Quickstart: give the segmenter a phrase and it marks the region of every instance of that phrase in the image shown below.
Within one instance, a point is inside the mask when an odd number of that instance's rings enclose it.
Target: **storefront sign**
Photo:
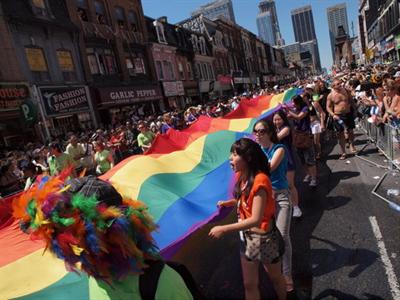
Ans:
[[[45,112],[48,117],[77,112],[82,111],[89,110],[89,97],[87,94],[85,86],[64,86],[62,87],[39,87],[41,97]]]
[[[210,92],[210,81],[200,81],[199,84],[199,89],[200,93],[206,93]]]
[[[185,81],[184,84],[185,95],[189,97],[193,97],[201,95],[200,94],[198,86],[198,83],[195,81]]]
[[[394,49],[395,47],[395,43],[393,39],[392,41],[390,41],[385,44],[386,52],[388,52]]]
[[[395,46],[397,50],[400,49],[400,35],[397,35],[395,38]]]
[[[230,85],[232,80],[232,77],[229,76],[219,75],[217,77],[218,82],[222,85]]]
[[[250,78],[246,77],[235,77],[234,79],[234,83],[237,84],[243,84],[248,83],[249,85],[250,81]]]
[[[161,88],[157,85],[151,85],[153,86],[141,87],[126,87],[104,88],[99,88],[100,100],[101,105],[115,105],[130,104],[140,102],[148,101],[161,100],[162,98]]]
[[[13,110],[18,110],[24,101],[30,98],[30,91],[28,85],[24,84],[16,83],[0,83],[0,111]]]
[[[184,89],[184,87],[182,81],[175,81],[173,82],[162,82],[164,93],[165,96],[167,97],[178,96],[182,96],[185,94]]]
[[[20,108],[21,110],[21,114],[24,122],[28,123],[29,124],[33,124],[37,119],[37,111],[36,107],[32,101],[28,100],[27,100],[22,103]]]

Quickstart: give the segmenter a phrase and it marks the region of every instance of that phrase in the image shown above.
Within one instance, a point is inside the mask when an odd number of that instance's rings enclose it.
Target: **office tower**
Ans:
[[[295,41],[302,43],[311,42],[308,44],[313,46],[315,51],[311,51],[316,55],[313,59],[315,70],[320,70],[321,68],[319,52],[317,39],[315,31],[312,9],[310,5],[294,9],[291,11],[292,23],[294,31],[295,37]]]
[[[306,42],[311,40],[316,39],[316,37],[313,16],[311,7],[312,6],[308,5],[303,7],[295,9],[291,11],[292,22],[295,36],[295,42]]]
[[[259,13],[257,17],[257,24],[259,36],[263,41],[268,43],[271,45],[283,45],[283,40],[281,36],[277,14],[276,10],[275,1],[273,0],[262,0],[259,4]]]
[[[329,28],[329,32],[331,44],[331,48],[333,60],[335,59],[335,38],[337,37],[338,29],[339,26],[343,26],[345,33],[349,35],[349,29],[348,22],[346,4],[344,3],[340,3],[342,4],[335,5],[327,8],[327,15]]]
[[[230,20],[231,22],[236,23],[233,8],[232,1],[230,0],[217,0],[202,6],[198,9],[192,12],[191,15],[193,16],[202,15],[211,20],[213,20],[217,19],[221,16],[222,16],[226,19]]]
[[[275,46],[277,43],[276,37],[273,30],[273,26],[271,12],[267,11],[268,12],[263,12],[258,14],[256,21],[257,22],[258,34],[261,39],[262,40],[272,46]]]

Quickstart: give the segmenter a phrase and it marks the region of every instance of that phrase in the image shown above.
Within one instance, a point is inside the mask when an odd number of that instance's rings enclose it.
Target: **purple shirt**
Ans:
[[[302,112],[306,113],[306,115],[303,119],[299,120],[294,120],[294,126],[296,130],[300,131],[307,132],[311,131],[310,126],[310,121],[309,110],[307,106],[303,107],[300,112],[298,109],[296,109],[296,113],[298,113],[298,114]]]

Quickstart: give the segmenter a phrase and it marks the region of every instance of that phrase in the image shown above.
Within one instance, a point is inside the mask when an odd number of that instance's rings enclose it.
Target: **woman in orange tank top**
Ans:
[[[260,299],[259,284],[259,263],[261,263],[267,272],[273,284],[279,299],[285,299],[286,295],[285,282],[281,270],[281,257],[283,253],[283,240],[275,226],[275,202],[272,195],[272,187],[269,177],[269,164],[267,158],[258,144],[250,139],[242,138],[234,143],[231,148],[230,162],[233,169],[236,174],[236,183],[234,193],[234,199],[218,202],[218,206],[232,206],[237,205],[239,221],[236,223],[213,227],[208,234],[214,238],[219,238],[224,234],[230,232],[241,232],[241,261],[246,299]]]

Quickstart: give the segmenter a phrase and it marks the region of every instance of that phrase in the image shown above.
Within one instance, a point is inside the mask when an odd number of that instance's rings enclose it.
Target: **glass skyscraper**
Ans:
[[[340,3],[342,4],[335,5],[327,8],[327,15],[329,28],[329,32],[331,44],[331,48],[333,60],[335,60],[335,40],[337,36],[339,26],[343,26],[345,33],[349,35],[349,29],[348,22],[346,4],[344,3]]]
[[[230,0],[218,0],[213,2],[212,2],[202,6],[198,9],[192,12],[191,15],[193,16],[197,16],[202,14],[205,17],[211,20],[215,20],[222,16],[227,19],[234,23],[236,23],[233,9],[232,1]]]
[[[259,4],[259,13],[257,17],[257,24],[259,36],[263,41],[268,43],[273,46],[278,45],[283,45],[283,40],[281,36],[277,14],[276,10],[275,1],[273,0],[262,0]]]
[[[320,58],[317,39],[315,31],[314,21],[313,18],[312,9],[310,5],[294,9],[291,12],[292,23],[296,42],[304,43],[309,42],[314,42],[310,44],[312,44],[315,48],[313,52],[317,57],[313,58],[316,70],[320,70],[321,68]]]
[[[271,12],[267,11],[268,12],[259,13],[256,20],[257,22],[258,33],[260,38],[266,43],[267,43],[272,46],[274,46],[277,44],[276,37],[273,30],[273,26]]]

